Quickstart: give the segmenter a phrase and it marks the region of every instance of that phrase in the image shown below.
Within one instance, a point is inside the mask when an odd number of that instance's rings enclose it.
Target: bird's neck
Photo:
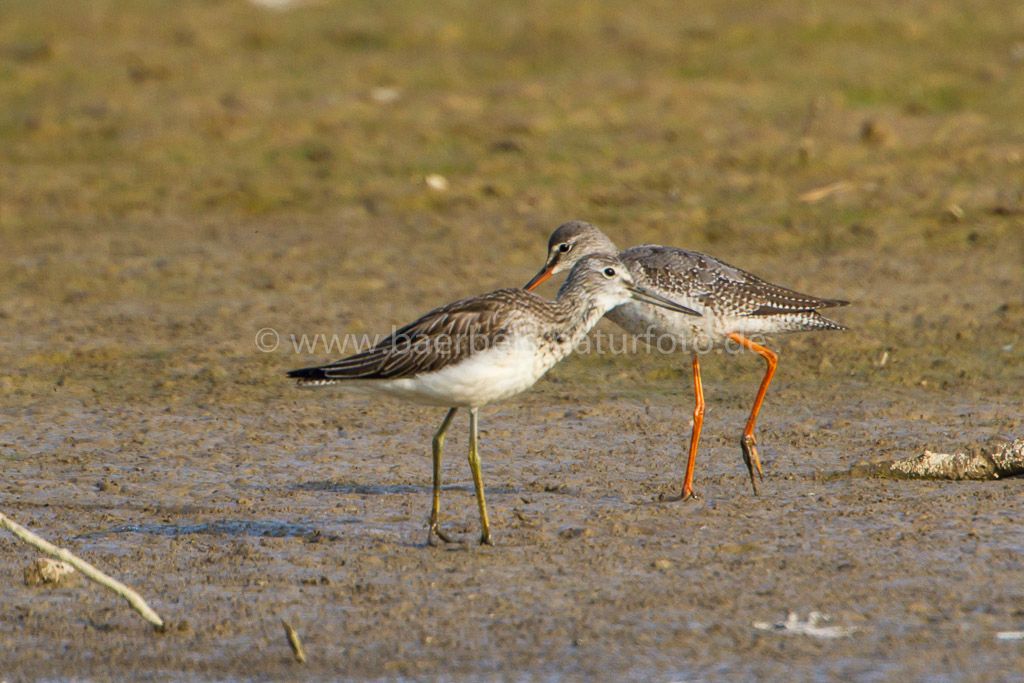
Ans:
[[[555,303],[559,311],[559,318],[564,321],[563,326],[564,334],[574,343],[582,339],[592,329],[608,310],[607,306],[602,304],[595,295],[584,286],[570,282],[563,286],[559,292]]]

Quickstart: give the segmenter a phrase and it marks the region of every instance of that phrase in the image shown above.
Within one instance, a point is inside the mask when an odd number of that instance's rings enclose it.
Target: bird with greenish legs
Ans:
[[[368,350],[325,365],[293,370],[287,374],[306,387],[337,385],[425,404],[449,408],[433,439],[433,492],[427,543],[433,543],[435,536],[448,543],[452,540],[440,527],[441,464],[446,433],[459,407],[469,411],[469,463],[479,510],[482,544],[493,544],[478,450],[478,411],[485,405],[514,396],[527,389],[574,349],[606,312],[629,301],[641,301],[681,315],[699,316],[695,311],[636,285],[630,272],[614,254],[596,254],[577,260],[554,302],[522,289],[502,289],[439,307],[393,333]]]

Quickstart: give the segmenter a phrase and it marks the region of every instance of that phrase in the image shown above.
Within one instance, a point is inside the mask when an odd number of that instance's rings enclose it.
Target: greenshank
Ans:
[[[632,299],[688,316],[700,316],[696,311],[636,285],[627,267],[613,254],[595,254],[577,260],[553,302],[521,289],[503,289],[441,306],[391,334],[370,349],[326,365],[293,370],[287,374],[306,387],[337,384],[420,403],[450,408],[433,438],[433,494],[427,542],[432,543],[435,536],[446,542],[451,541],[439,525],[442,453],[446,432],[458,408],[469,409],[469,461],[479,510],[482,544],[492,544],[478,449],[478,409],[484,405],[511,397],[529,388],[552,367],[567,356],[606,312]]]

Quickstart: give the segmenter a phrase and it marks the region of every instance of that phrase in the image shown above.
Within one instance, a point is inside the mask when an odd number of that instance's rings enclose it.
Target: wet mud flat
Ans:
[[[426,242],[421,253],[389,251],[388,261],[434,273],[413,288],[364,254],[346,256],[346,278],[334,277],[338,264],[319,245],[323,224],[297,225],[285,236],[246,222],[212,229],[201,225],[173,233],[92,235],[26,236],[14,245],[2,311],[20,336],[5,343],[0,412],[3,511],[138,589],[172,627],[157,635],[117,599],[89,585],[52,590],[22,586],[21,571],[36,555],[7,535],[0,537],[0,669],[8,680],[78,677],[97,680],[498,679],[943,679],[1014,680],[1024,668],[1024,643],[1011,637],[1024,628],[1024,481],[926,482],[853,478],[846,473],[858,462],[956,448],[1022,433],[1021,243],[1010,233],[940,251],[917,245],[892,254],[859,247],[801,261],[799,274],[780,258],[738,249],[734,260],[796,286],[862,301],[841,312],[849,332],[778,338],[780,366],[759,423],[758,438],[767,476],[761,497],[752,496],[737,441],[763,367],[752,354],[712,354],[702,361],[707,411],[697,478],[699,501],[677,502],[691,421],[689,358],[651,353],[574,355],[521,398],[482,411],[481,453],[496,546],[480,549],[461,418],[454,423],[446,451],[442,524],[468,544],[433,548],[425,546],[430,484],[429,440],[444,412],[333,392],[298,390],[283,372],[324,357],[287,346],[290,332],[373,332],[378,320],[399,321],[471,289],[424,265],[461,262],[445,243]],[[499,273],[479,261],[467,276],[480,289],[528,278],[533,264],[523,254]],[[293,662],[280,619],[298,628],[309,657],[303,666]],[[283,341],[273,352],[261,351],[254,335],[272,325]],[[792,614],[804,626],[827,614],[808,635],[776,627]],[[347,226],[368,243],[373,223],[354,221]],[[935,272],[956,272],[962,287],[952,292]]]
[[[1022,481],[945,483],[856,479],[844,474],[853,463],[877,451],[958,438],[959,426],[1007,433],[1022,428],[1013,398],[944,404],[923,422],[911,407],[920,392],[906,389],[882,403],[871,387],[851,383],[836,397],[811,379],[780,382],[759,431],[767,476],[761,497],[751,495],[736,439],[754,371],[708,382],[710,412],[698,477],[700,500],[680,503],[677,497],[689,425],[687,396],[664,391],[644,397],[553,381],[524,399],[487,410],[482,453],[497,547],[479,547],[476,512],[464,452],[466,426],[457,421],[449,441],[442,512],[445,527],[468,543],[434,548],[425,545],[429,492],[429,438],[438,412],[346,396],[284,389],[266,403],[180,407],[79,406],[5,414],[5,510],[136,586],[172,626],[156,635],[116,599],[92,586],[45,590],[20,585],[20,568],[35,556],[8,538],[0,539],[7,577],[0,588],[0,664],[9,680],[74,676],[95,679],[213,680],[370,678],[761,679],[771,677],[883,680],[891,678],[1013,680],[1024,667],[1024,644],[999,636],[1024,627]],[[762,629],[796,613],[801,620],[817,610],[844,634],[833,638]],[[282,617],[298,628],[310,659],[299,669],[278,623]],[[708,376],[739,361],[724,357],[709,364]]]

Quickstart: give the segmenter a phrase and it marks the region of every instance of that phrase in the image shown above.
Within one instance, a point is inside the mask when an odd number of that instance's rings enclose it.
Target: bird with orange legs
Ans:
[[[597,253],[616,254],[640,286],[699,312],[701,316],[686,316],[638,302],[627,302],[607,313],[607,317],[631,334],[647,340],[670,337],[676,347],[692,353],[695,405],[689,451],[681,496],[684,500],[694,496],[694,472],[705,407],[698,354],[731,342],[760,355],[767,366],[739,443],[755,495],[763,473],[754,432],[761,407],[777,366],[778,354],[754,340],[770,334],[815,330],[844,330],[843,326],[821,315],[817,310],[847,305],[846,301],[822,298],[800,293],[766,281],[708,255],[679,248],[656,245],[643,245],[620,251],[606,235],[593,225],[582,221],[572,221],[559,226],[550,236],[546,263],[524,287],[531,291],[552,276],[570,268],[583,257]]]

